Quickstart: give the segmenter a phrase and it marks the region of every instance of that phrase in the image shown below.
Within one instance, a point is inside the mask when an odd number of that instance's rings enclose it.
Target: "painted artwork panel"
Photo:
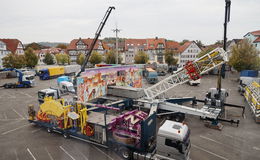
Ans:
[[[142,88],[142,70],[134,66],[114,66],[112,67],[106,67],[89,69],[82,73],[80,77],[77,78],[77,90],[78,100],[82,102],[87,102],[93,99],[103,96],[107,94],[107,86],[111,85],[122,86],[128,86],[136,88]]]

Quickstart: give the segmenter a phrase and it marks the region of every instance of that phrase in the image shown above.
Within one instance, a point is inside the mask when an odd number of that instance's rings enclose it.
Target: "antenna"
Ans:
[[[118,64],[118,33],[122,30],[117,28],[117,24],[116,23],[116,28],[112,30],[112,31],[116,33],[116,64]]]

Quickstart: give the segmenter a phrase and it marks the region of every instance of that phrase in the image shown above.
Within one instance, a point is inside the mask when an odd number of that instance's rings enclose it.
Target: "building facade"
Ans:
[[[243,37],[247,39],[260,51],[260,30],[256,30],[258,31],[249,32]]]
[[[52,47],[52,48],[43,49],[35,51],[38,56],[38,65],[45,65],[44,60],[47,53],[50,53],[53,57],[55,64],[57,61],[55,55],[59,53],[64,54],[65,54],[65,50],[60,48],[56,48]]]
[[[23,55],[24,53],[24,47],[21,41],[17,39],[0,39],[0,68],[3,68],[2,59],[3,58],[8,54],[11,53],[19,55]]]
[[[68,53],[70,57],[71,63],[76,63],[77,57],[80,53],[86,54],[89,50],[93,39],[87,38],[89,39],[84,39],[78,38],[80,39],[73,39],[70,43],[67,49],[67,53]],[[109,48],[105,43],[100,40],[97,40],[97,42],[94,47],[93,51],[96,51],[102,55],[104,55],[109,49]]]
[[[123,59],[126,65],[127,64],[133,64],[136,62],[134,61],[135,55],[137,55],[139,51],[143,51],[146,52],[147,50],[147,44],[146,39],[126,39],[125,42],[125,52],[123,54],[124,58]]]
[[[201,50],[198,46],[194,41],[189,41],[191,42],[187,42],[182,45],[179,49],[180,55],[180,61],[179,66],[182,67],[189,61],[194,61],[198,56],[198,55],[201,51]]]

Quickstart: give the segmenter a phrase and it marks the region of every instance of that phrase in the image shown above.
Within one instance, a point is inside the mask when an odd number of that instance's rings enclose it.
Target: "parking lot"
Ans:
[[[38,105],[37,98],[37,91],[51,86],[56,87],[56,80],[39,81],[36,76],[36,87],[27,89],[19,88],[21,89],[0,89],[0,159],[47,159],[53,160],[58,159],[78,160],[79,159],[99,160],[108,159],[121,159],[115,153],[109,150],[74,139],[64,139],[61,135],[53,133],[48,133],[43,129],[29,124],[27,120],[27,106],[30,104]],[[210,129],[205,127],[203,121],[198,117],[187,115],[185,120],[191,130],[191,141],[192,145],[191,152],[191,160],[249,160],[260,159],[260,133],[259,124],[255,123],[243,98],[237,91],[237,74],[228,73],[226,77],[222,82],[222,87],[229,91],[228,103],[246,106],[245,117],[241,116],[242,110],[235,108],[226,108],[227,112],[227,117],[235,119],[240,119],[240,125],[237,127],[228,123],[223,123],[224,127],[222,131]],[[213,75],[206,75],[202,78],[200,86],[190,86],[186,84],[176,87],[165,95],[168,97],[189,97],[195,96],[200,99],[204,99],[205,94],[209,88],[216,87],[217,83],[217,77]],[[18,79],[0,79],[0,85],[10,81],[14,82]]]

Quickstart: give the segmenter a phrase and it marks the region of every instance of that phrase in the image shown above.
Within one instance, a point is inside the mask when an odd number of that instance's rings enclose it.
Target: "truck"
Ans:
[[[146,68],[144,73],[144,77],[145,77],[148,83],[153,84],[157,83],[158,81],[158,73],[154,70],[151,68]]]
[[[57,77],[63,75],[74,75],[79,69],[80,71],[80,65],[68,65],[66,66],[53,66],[47,67],[49,66],[44,67],[40,67],[42,68],[40,69],[38,74],[41,80],[46,80]]]
[[[252,82],[252,83],[248,85],[245,87],[244,96],[246,100],[248,103],[250,109],[253,115],[255,122],[260,123],[260,83],[256,82]]]
[[[64,72],[64,67],[62,66],[55,66],[57,67],[52,67],[45,69],[40,70],[39,73],[40,80],[47,80],[52,78],[57,77],[61,75],[64,75],[65,71]]]
[[[75,95],[75,91],[71,78],[68,76],[61,76],[57,78],[57,83],[59,88],[62,94],[63,93],[69,93],[67,92],[71,93],[74,93]]]
[[[43,89],[38,91],[38,100],[39,104],[42,104],[44,102],[44,98],[47,97],[52,97],[54,99],[58,99],[63,98],[65,103],[68,104],[72,104],[75,100],[76,102],[77,97],[73,94],[75,93],[66,92],[62,91],[58,88],[54,88],[50,87],[50,88]]]
[[[16,71],[14,72],[18,73],[18,82],[14,83],[7,83],[2,86],[3,87],[7,89],[8,88],[29,88],[35,86],[35,84],[34,75],[30,74],[25,74],[21,71],[17,69],[13,68],[3,68],[5,69],[1,69],[0,72],[5,71]]]
[[[44,128],[50,133],[55,132],[62,134],[66,138],[74,138],[105,148],[112,148],[120,156],[124,159],[152,159],[185,160],[189,159],[190,149],[190,130],[186,124],[167,120],[163,124],[162,126],[157,126],[156,113],[149,114],[141,110],[136,109],[125,112],[125,108],[131,108],[131,99],[122,99],[112,102],[99,99],[104,102],[102,104],[98,104],[98,100],[92,103],[84,103],[78,102],[71,105],[65,105],[63,99],[54,100],[52,97],[45,97],[44,102],[40,106],[39,110],[35,111],[32,105],[28,107],[29,122]]]

